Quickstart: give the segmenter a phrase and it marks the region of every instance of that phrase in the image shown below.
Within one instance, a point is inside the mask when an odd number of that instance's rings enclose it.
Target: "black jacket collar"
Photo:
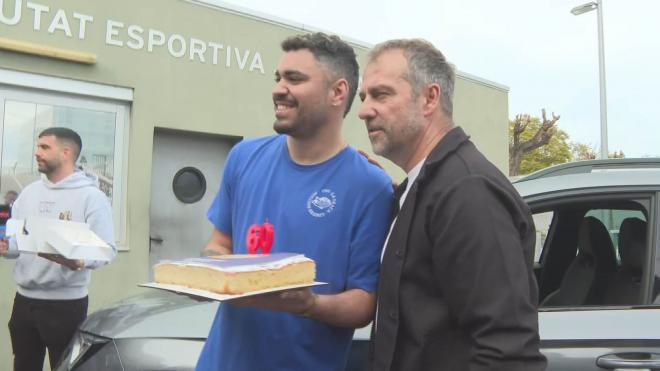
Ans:
[[[417,183],[423,183],[428,174],[432,173],[434,168],[440,165],[446,157],[457,150],[461,145],[469,140],[469,136],[465,133],[461,127],[457,126],[448,132],[438,143],[428,156],[423,166],[417,179]]]

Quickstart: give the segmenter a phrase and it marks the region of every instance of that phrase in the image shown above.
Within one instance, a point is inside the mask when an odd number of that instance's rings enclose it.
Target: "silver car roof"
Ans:
[[[587,189],[599,189],[597,188],[609,189],[616,188],[621,190],[650,189],[660,189],[660,169],[641,168],[637,169],[625,168],[627,169],[608,169],[594,170],[588,173],[571,174],[543,177],[527,180],[524,178],[514,182],[513,185],[524,198],[564,191]]]

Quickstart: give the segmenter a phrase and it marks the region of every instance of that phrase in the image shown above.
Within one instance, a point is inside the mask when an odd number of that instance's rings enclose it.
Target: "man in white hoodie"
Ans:
[[[14,271],[14,278],[17,284],[17,291],[9,326],[14,356],[14,370],[42,370],[46,348],[48,349],[51,368],[55,367],[67,345],[78,327],[86,317],[88,304],[88,285],[90,281],[90,270],[101,266],[105,262],[67,259],[59,255],[19,253],[14,238],[0,240],[0,256],[17,259]],[[76,169],[75,164],[82,147],[80,136],[74,131],[66,128],[52,127],[39,133],[35,156],[39,170],[42,174],[41,179],[26,186],[12,207],[12,218],[23,219],[33,216],[84,222],[116,251],[114,240],[112,213],[107,197],[98,189],[96,176]]]

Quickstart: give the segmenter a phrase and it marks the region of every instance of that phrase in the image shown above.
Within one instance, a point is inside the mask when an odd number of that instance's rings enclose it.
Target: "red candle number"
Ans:
[[[272,224],[266,221],[263,225],[254,224],[249,227],[246,239],[247,249],[249,254],[256,254],[260,249],[265,254],[269,253],[272,247],[274,236],[274,228]]]

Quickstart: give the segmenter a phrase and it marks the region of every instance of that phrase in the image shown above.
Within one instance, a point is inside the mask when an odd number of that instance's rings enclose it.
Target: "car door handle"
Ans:
[[[629,353],[621,353],[604,355],[596,359],[597,366],[607,369],[635,369],[639,370],[660,368],[660,354],[637,352],[633,352]]]

